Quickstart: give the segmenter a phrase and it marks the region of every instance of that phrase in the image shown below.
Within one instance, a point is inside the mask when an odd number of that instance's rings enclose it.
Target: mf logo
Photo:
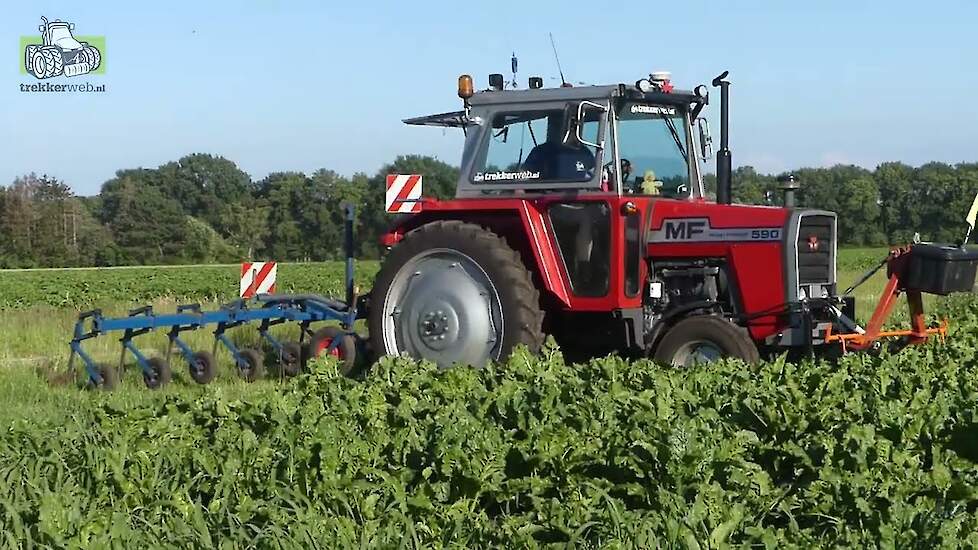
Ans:
[[[695,240],[695,238],[705,232],[707,225],[707,220],[667,220],[664,225],[666,240]]]
[[[104,73],[104,64],[105,40],[104,36],[73,36],[74,24],[57,20],[50,22],[42,16],[42,23],[39,27],[40,36],[21,36],[20,47],[24,61],[22,70],[38,79],[45,79],[63,75],[69,77],[92,73],[99,74]]]

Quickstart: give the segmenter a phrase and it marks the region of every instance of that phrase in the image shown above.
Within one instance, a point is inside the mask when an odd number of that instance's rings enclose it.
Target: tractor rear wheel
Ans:
[[[40,51],[44,59],[44,71],[41,78],[48,78],[61,75],[63,72],[63,59],[60,48],[55,47],[42,47]]]
[[[39,50],[39,46],[35,45],[28,45],[25,49],[25,70],[33,76],[39,76],[34,73],[33,58],[35,54]]]
[[[93,46],[85,43],[83,51],[90,67],[88,71],[93,72],[99,67],[101,61],[101,56],[99,50]]]
[[[543,313],[539,306],[539,293],[520,257],[501,237],[478,225],[453,220],[428,223],[408,233],[386,258],[376,278],[371,295],[372,305],[369,316],[369,330],[372,347],[378,354],[395,355],[407,354],[416,358],[427,359],[444,368],[456,363],[478,366],[507,357],[517,345],[524,344],[532,351],[538,350],[544,339],[542,328]]]
[[[28,72],[38,79],[42,79],[47,78],[48,64],[47,58],[40,49],[35,49],[31,55],[30,64]]]
[[[748,363],[755,363],[759,361],[759,355],[756,346],[744,329],[721,317],[706,315],[698,315],[681,320],[668,330],[662,338],[655,350],[654,359],[659,362],[678,367],[689,367],[702,363],[706,363],[725,358],[733,358],[740,359]]]

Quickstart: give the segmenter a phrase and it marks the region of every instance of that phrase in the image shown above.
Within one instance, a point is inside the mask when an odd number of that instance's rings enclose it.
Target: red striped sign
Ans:
[[[385,208],[388,213],[416,213],[421,211],[422,175],[405,175],[389,174],[386,178],[386,187]]]
[[[259,294],[275,293],[275,287],[277,267],[276,262],[246,262],[241,264],[240,293],[241,298],[251,298]]]

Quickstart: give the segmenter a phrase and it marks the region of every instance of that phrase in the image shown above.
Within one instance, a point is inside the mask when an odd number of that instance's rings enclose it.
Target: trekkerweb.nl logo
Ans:
[[[29,74],[39,81],[60,77],[72,77],[84,75],[102,75],[105,71],[105,37],[94,35],[74,35],[75,24],[59,20],[49,21],[45,17],[41,17],[42,24],[38,28],[41,35],[21,36],[19,52],[22,57],[21,74]],[[78,92],[82,93],[107,91],[105,84],[77,83],[34,82],[36,83],[20,83],[21,92]]]

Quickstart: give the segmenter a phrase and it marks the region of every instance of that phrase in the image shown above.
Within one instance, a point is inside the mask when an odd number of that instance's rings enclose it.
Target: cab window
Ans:
[[[618,114],[617,148],[622,165],[622,192],[671,197],[687,197],[690,193],[688,154],[686,137],[687,133],[685,117],[681,111],[674,107],[635,103],[624,103]]]
[[[498,114],[493,117],[484,162],[478,163],[472,177],[473,184],[537,183],[550,182],[570,183],[591,181],[595,174],[598,152],[595,147],[586,145],[577,139],[576,132],[568,131],[571,117],[576,116],[576,111],[569,106],[564,109],[549,109]],[[600,112],[588,112],[581,126],[581,135],[586,142],[599,143]]]

